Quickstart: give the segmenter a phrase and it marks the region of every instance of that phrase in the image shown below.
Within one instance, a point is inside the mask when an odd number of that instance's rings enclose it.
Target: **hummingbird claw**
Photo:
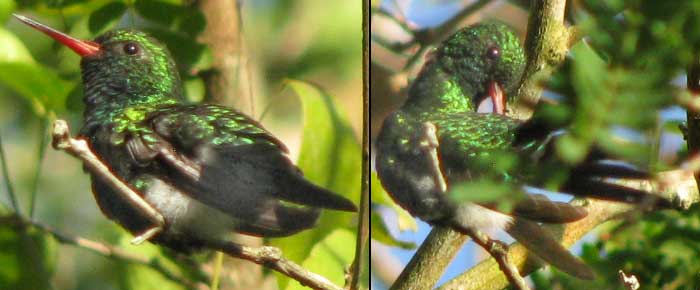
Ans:
[[[133,245],[138,245],[142,243],[147,240],[151,239],[152,238],[163,231],[163,227],[161,226],[156,226],[147,230],[143,233],[131,240],[130,243]]]

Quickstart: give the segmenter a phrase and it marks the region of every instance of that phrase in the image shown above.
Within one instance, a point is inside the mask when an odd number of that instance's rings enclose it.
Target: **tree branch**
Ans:
[[[582,199],[571,202],[584,207],[588,212],[588,216],[579,221],[562,225],[544,225],[545,229],[550,231],[554,236],[559,238],[560,243],[566,247],[570,247],[598,225],[606,221],[640,212],[640,206],[606,201]],[[660,173],[656,182],[643,181],[625,182],[626,186],[647,190],[655,189],[666,193],[666,197],[673,201],[678,207],[686,209],[700,200],[700,196],[694,180],[692,172],[684,170],[677,170]],[[491,258],[473,267],[464,273],[442,285],[438,290],[497,289],[502,289],[509,284],[501,272],[497,263]],[[523,275],[528,275],[544,266],[539,259],[529,254],[526,248],[518,243],[509,246],[508,254],[512,261]]]
[[[415,45],[419,46],[417,52],[412,55],[404,66],[402,71],[408,71],[417,63],[423,53],[432,45],[441,41],[451,33],[464,19],[483,8],[493,0],[479,0],[464,7],[452,17],[440,25],[432,28],[413,29],[403,20],[397,18],[384,10],[374,10],[375,14],[379,14],[384,15],[392,19],[403,28],[413,35],[412,39],[403,43],[397,43],[389,45],[388,48],[394,51],[402,52]]]
[[[280,250],[273,247],[261,247],[257,248],[239,245],[232,242],[207,242],[208,247],[219,250],[233,257],[248,260],[279,272],[301,283],[314,289],[327,290],[342,290],[342,288],[334,284],[323,277],[307,270],[295,263],[284,258]],[[140,206],[136,201],[134,205],[145,211],[150,209],[155,210],[149,205],[135,192],[118,178],[112,174],[108,167],[100,161],[96,155],[90,150],[85,140],[71,138],[67,123],[63,120],[57,120],[54,126],[53,141],[54,147],[65,151],[81,160],[88,170],[93,174],[106,181],[112,188],[125,196],[137,195],[134,199],[140,200],[147,206]],[[163,217],[156,211],[155,216]]]
[[[514,110],[514,116],[519,119],[527,119],[532,113],[532,107],[537,104],[542,92],[541,81],[550,76],[553,69],[563,61],[575,34],[565,27],[564,22],[566,0],[543,0],[541,1],[533,1],[528,22],[528,30],[525,43],[525,48],[528,61],[518,91],[518,105]]]
[[[242,20],[240,14],[239,1],[217,0],[202,0],[197,2],[199,7],[206,18],[207,24],[202,35],[202,42],[208,45],[212,53],[212,68],[203,75],[206,85],[206,99],[210,102],[237,108],[242,111],[248,111],[249,115],[254,115],[253,108],[253,102],[251,92],[252,84],[246,64],[248,59],[245,50],[244,38],[242,32]]]

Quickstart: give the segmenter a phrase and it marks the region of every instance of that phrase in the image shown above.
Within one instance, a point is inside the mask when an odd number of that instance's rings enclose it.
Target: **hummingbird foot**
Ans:
[[[422,134],[419,140],[419,148],[427,153],[431,160],[434,181],[441,193],[447,191],[447,187],[446,182],[441,170],[440,163],[438,157],[437,149],[439,145],[438,139],[436,134],[437,130],[436,126],[431,122],[424,122]]]
[[[488,252],[496,261],[498,263],[501,270],[511,284],[516,289],[525,290],[529,290],[530,288],[525,282],[515,264],[511,263],[508,258],[508,246],[501,241],[492,238],[480,231],[473,229],[471,229],[465,233],[470,236],[474,241]]]
[[[144,242],[144,241],[149,240],[155,236],[163,231],[163,226],[156,226],[147,230],[141,234],[133,238],[130,242],[133,245],[139,245]]]

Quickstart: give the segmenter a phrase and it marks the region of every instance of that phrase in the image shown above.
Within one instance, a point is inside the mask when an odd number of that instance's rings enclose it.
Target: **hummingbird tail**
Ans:
[[[281,188],[279,193],[274,193],[276,197],[283,200],[304,205],[329,209],[353,212],[357,211],[356,205],[351,201],[346,198],[331,191],[316,185],[307,180],[300,174],[290,174],[287,176],[288,182],[283,183],[289,185],[285,188]]]
[[[572,205],[569,203],[552,201],[542,194],[528,194],[516,204],[512,211],[512,215],[534,221],[546,223],[567,223],[576,221],[586,217],[588,213],[584,208]]]
[[[510,235],[539,257],[546,262],[567,273],[578,278],[588,280],[594,279],[595,275],[591,268],[578,258],[574,256],[558,242],[554,238],[550,233],[534,222],[523,219],[516,218],[507,231]]]

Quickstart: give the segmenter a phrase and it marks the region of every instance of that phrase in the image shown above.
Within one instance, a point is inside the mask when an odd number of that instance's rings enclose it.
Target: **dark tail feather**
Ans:
[[[656,207],[665,208],[673,208],[672,202],[667,199],[645,191],[607,182],[599,178],[590,179],[586,178],[580,178],[573,176],[563,187],[562,191],[578,196],[590,197],[604,200],[615,201],[630,203],[642,203],[652,201]]]
[[[310,228],[314,226],[320,214],[320,209],[299,208],[289,207],[279,204],[267,216],[263,216],[256,223],[248,223],[241,225],[238,229],[239,232],[265,237],[285,237]]]
[[[566,223],[579,220],[587,216],[587,211],[581,207],[574,206],[568,203],[551,201],[546,196],[539,194],[530,194],[516,204],[512,211],[513,215],[535,221],[547,223]]]
[[[356,205],[351,201],[342,196],[314,184],[305,179],[300,175],[296,176],[288,176],[289,182],[284,183],[282,184],[287,184],[287,188],[280,188],[279,192],[274,193],[274,197],[287,201],[304,205],[329,209],[353,212],[357,211]]]
[[[587,162],[577,166],[572,173],[573,176],[582,176],[610,178],[641,179],[646,179],[652,176],[646,171],[624,162],[609,160],[597,160],[593,162]]]
[[[581,279],[592,280],[595,276],[591,268],[578,258],[574,256],[565,248],[554,239],[549,232],[545,231],[541,226],[536,223],[522,219],[516,218],[513,223],[507,230],[508,233],[539,257],[546,262],[571,275]]]

